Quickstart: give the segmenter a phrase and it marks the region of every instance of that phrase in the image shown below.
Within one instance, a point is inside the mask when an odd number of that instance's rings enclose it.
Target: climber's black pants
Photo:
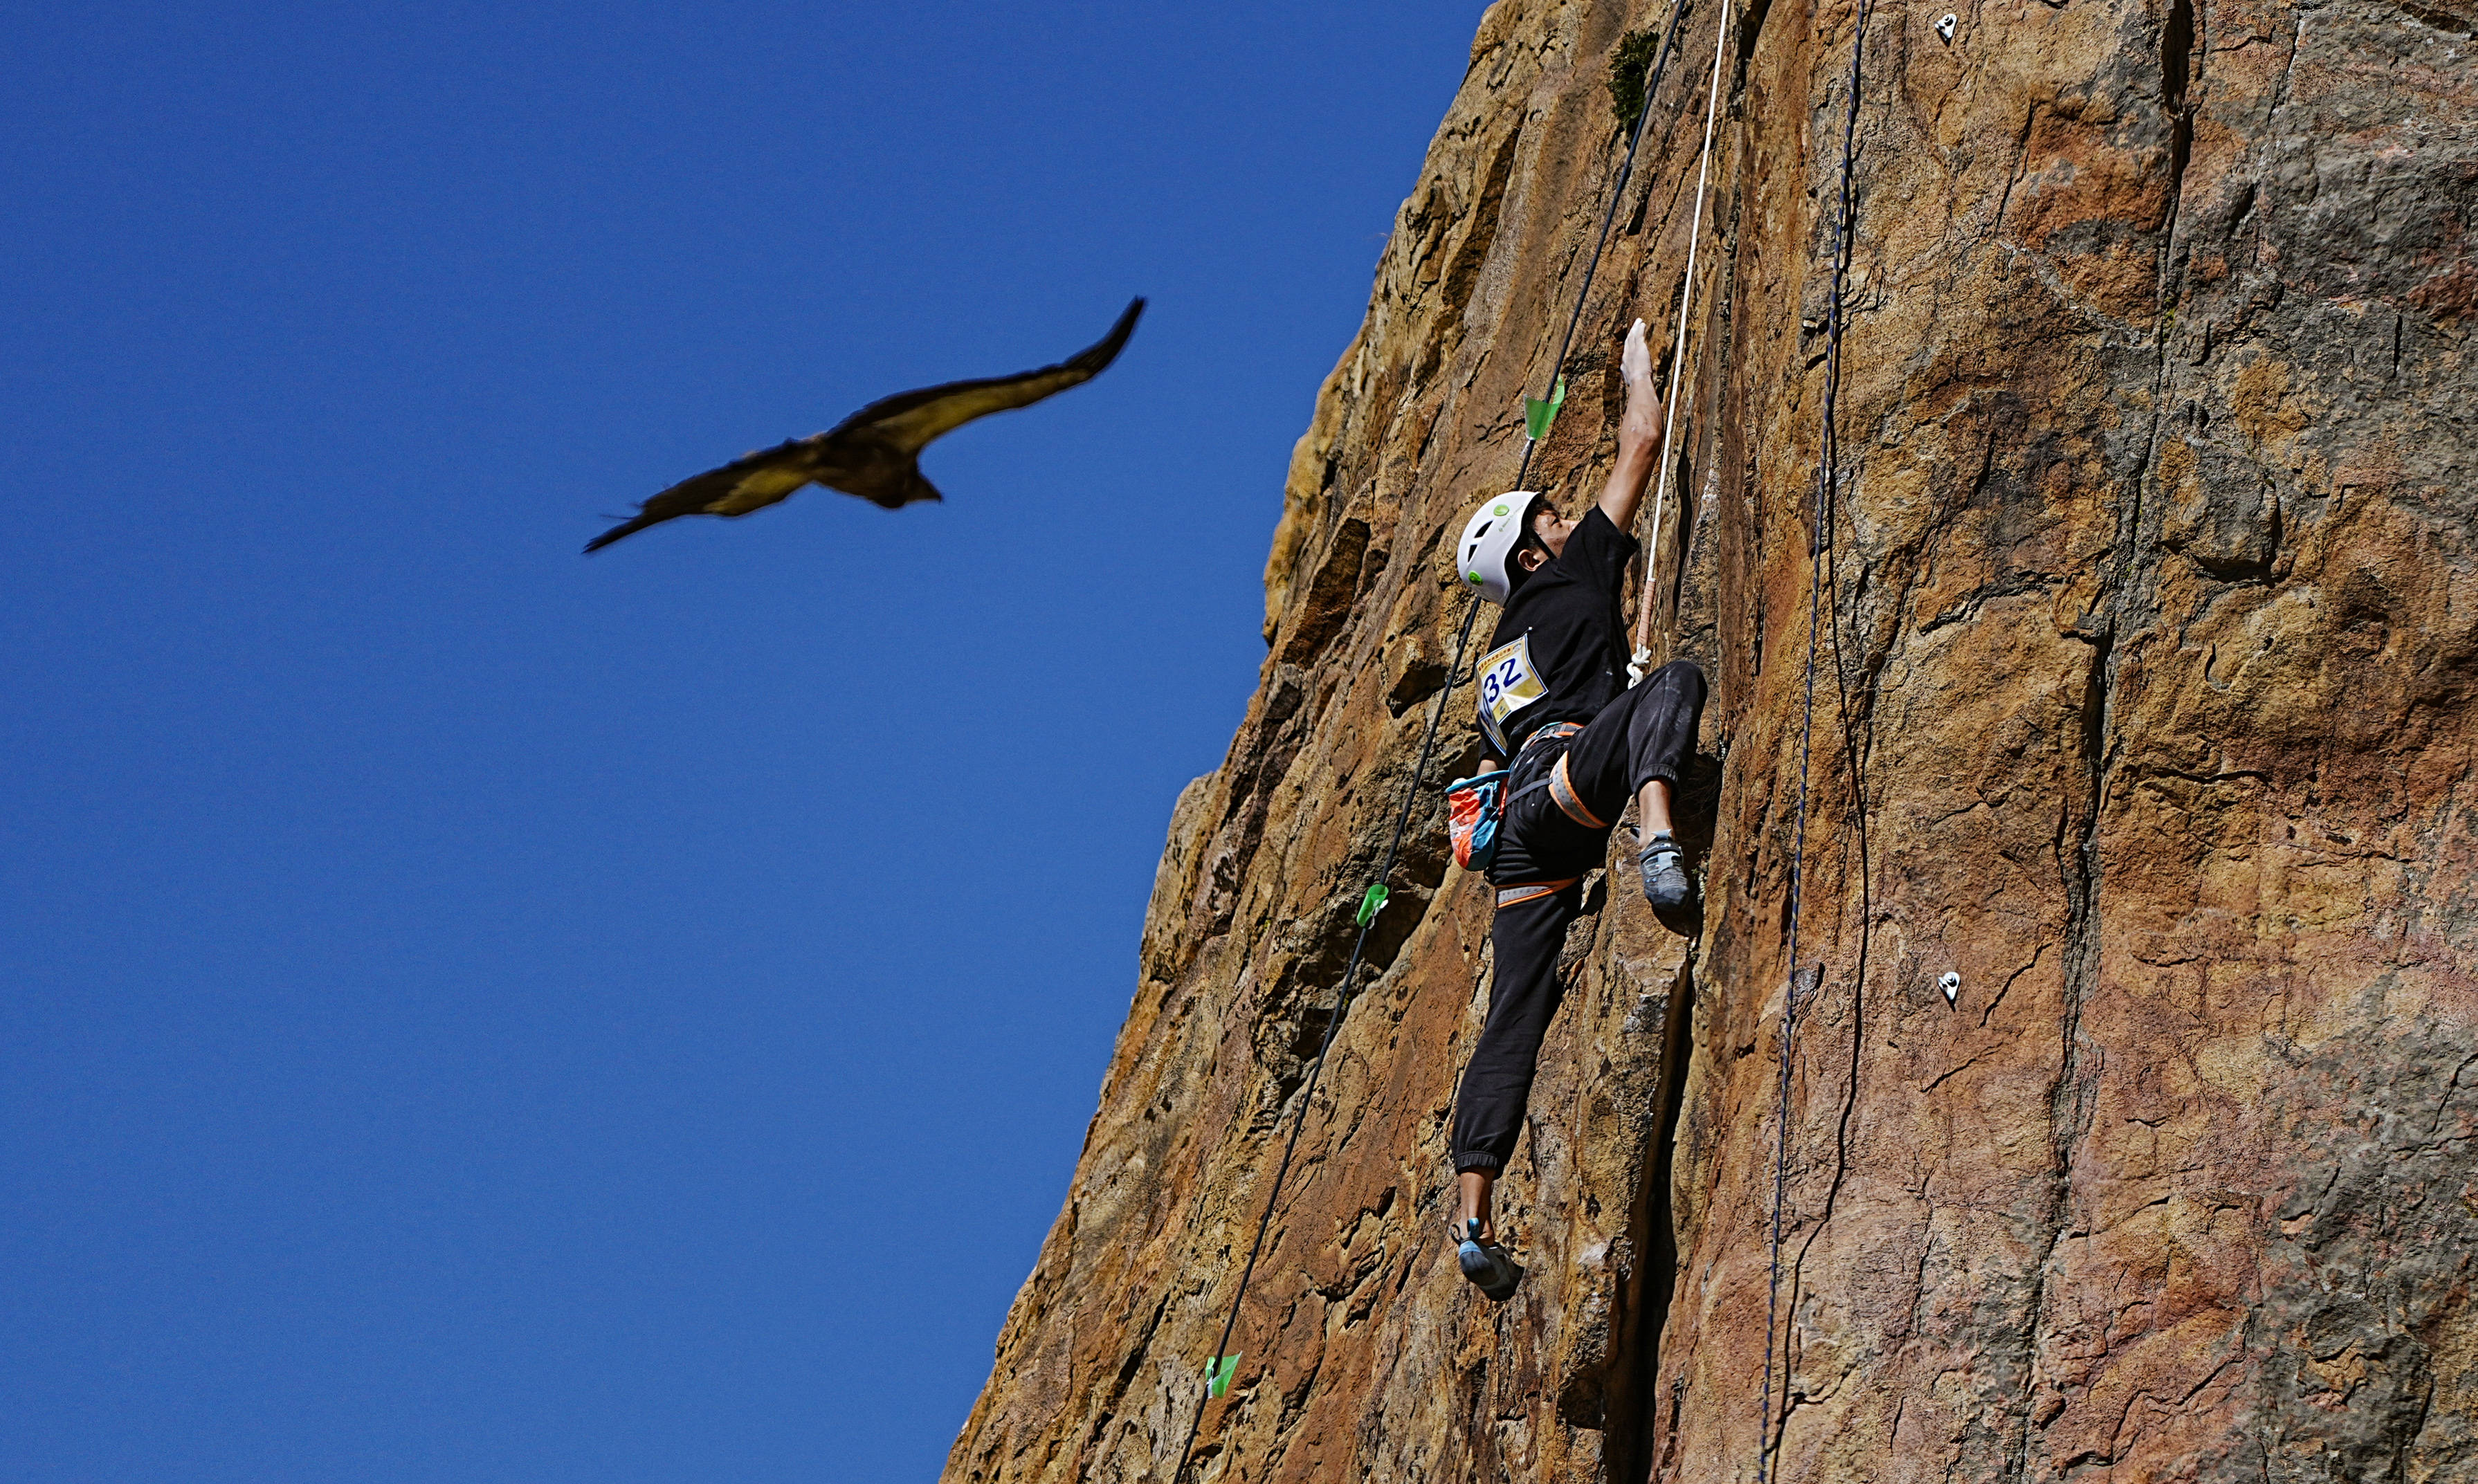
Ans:
[[[1521,794],[1507,809],[1494,877],[1501,898],[1491,930],[1494,968],[1489,1013],[1460,1083],[1451,1147],[1455,1170],[1498,1170],[1510,1158],[1522,1124],[1539,1049],[1564,992],[1556,970],[1567,929],[1580,912],[1582,874],[1604,864],[1608,831],[1642,784],[1657,778],[1675,783],[1693,747],[1707,688],[1699,668],[1677,660],[1624,693],[1572,737],[1529,746],[1515,761],[1507,792]],[[1528,783],[1553,773],[1561,758],[1575,802],[1600,824],[1575,819],[1548,788],[1523,792]],[[1525,885],[1568,882],[1555,890],[1530,895]]]
[[[1513,1152],[1527,1105],[1539,1048],[1564,991],[1555,969],[1567,929],[1578,914],[1582,889],[1580,881],[1554,893],[1498,909],[1491,931],[1495,967],[1489,1013],[1458,1089],[1451,1147],[1455,1170],[1500,1170]]]

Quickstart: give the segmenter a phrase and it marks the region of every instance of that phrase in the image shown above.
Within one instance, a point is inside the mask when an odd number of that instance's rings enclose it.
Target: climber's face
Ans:
[[[1563,519],[1555,510],[1544,502],[1532,512],[1532,533],[1538,544],[1527,543],[1517,554],[1517,560],[1528,571],[1536,570],[1554,557],[1560,555],[1577,523]]]

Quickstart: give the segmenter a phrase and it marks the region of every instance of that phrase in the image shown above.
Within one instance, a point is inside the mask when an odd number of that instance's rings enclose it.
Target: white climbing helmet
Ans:
[[[1517,490],[1486,501],[1467,523],[1457,547],[1457,571],[1465,584],[1478,590],[1479,595],[1491,603],[1503,605],[1511,593],[1507,564],[1511,552],[1527,531],[1540,493]]]

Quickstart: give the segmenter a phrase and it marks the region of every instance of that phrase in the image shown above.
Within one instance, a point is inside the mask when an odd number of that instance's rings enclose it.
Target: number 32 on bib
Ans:
[[[1508,717],[1542,698],[1548,693],[1530,659],[1528,634],[1488,653],[1481,662],[1479,684],[1480,720],[1484,731],[1501,754],[1511,754],[1503,727]]]

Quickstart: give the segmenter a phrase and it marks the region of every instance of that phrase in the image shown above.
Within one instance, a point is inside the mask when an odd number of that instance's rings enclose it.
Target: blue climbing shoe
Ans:
[[[1668,833],[1652,835],[1639,855],[1642,887],[1648,901],[1656,909],[1674,909],[1685,906],[1692,896],[1692,884],[1685,869],[1682,850]]]
[[[1479,1235],[1482,1223],[1478,1218],[1467,1221],[1465,1237],[1459,1245],[1458,1258],[1462,1274],[1493,1301],[1504,1302],[1514,1294],[1523,1270],[1503,1246],[1493,1242],[1483,1242]]]

